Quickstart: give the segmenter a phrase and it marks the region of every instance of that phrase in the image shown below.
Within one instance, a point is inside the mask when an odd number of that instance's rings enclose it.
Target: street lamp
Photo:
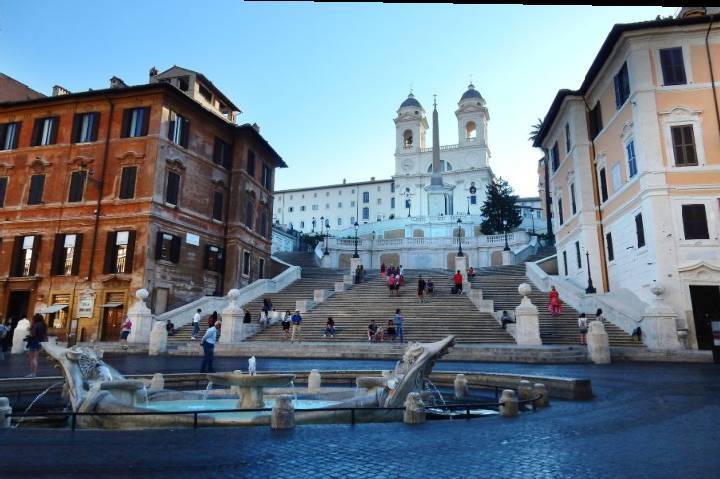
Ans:
[[[312,226],[312,232],[314,233],[316,225],[316,219],[313,215],[311,222]]]
[[[461,226],[462,222],[461,218],[458,218],[457,222],[458,226],[458,245],[459,247],[457,256],[459,257],[463,257],[464,255],[462,251],[461,240],[461,235],[460,237],[461,230]]]
[[[507,220],[503,219],[502,224],[503,222],[503,227],[505,239],[505,244],[504,251],[510,251],[509,244],[508,246],[507,229]]]
[[[322,216],[320,217],[321,231],[321,236],[323,236],[324,228],[325,224],[325,220],[324,216]]]
[[[354,242],[354,253],[353,258],[359,258],[358,249],[358,229],[359,225],[357,221],[354,224],[355,233]]]
[[[596,289],[593,285],[591,275],[589,260],[589,251],[586,250],[586,261],[588,273],[588,285],[585,291],[587,295],[588,294],[594,294],[596,293]]]
[[[329,231],[330,227],[329,218],[325,220],[325,245],[324,256],[325,256],[329,255],[328,246],[329,235]]]

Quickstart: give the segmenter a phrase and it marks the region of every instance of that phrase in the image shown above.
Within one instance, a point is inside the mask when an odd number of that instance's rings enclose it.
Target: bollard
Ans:
[[[425,406],[421,398],[420,393],[416,392],[411,392],[406,398],[404,415],[403,419],[406,424],[421,424],[425,423],[426,419]]]
[[[320,392],[321,384],[321,376],[318,369],[312,369],[308,377],[308,392],[315,393]]]
[[[549,406],[549,393],[547,387],[542,383],[535,383],[533,387],[533,396],[541,396],[535,402],[536,407],[545,407]]]
[[[469,396],[469,391],[468,382],[464,374],[457,374],[454,383],[454,395],[456,399],[463,399]]]
[[[8,397],[0,397],[0,429],[6,428],[10,428],[11,424],[11,417],[8,416],[12,414],[12,409],[10,406]]]
[[[506,417],[512,417],[518,415],[518,402],[516,394],[513,390],[505,389],[507,390],[503,390],[499,403],[500,403],[499,410],[500,415]]]
[[[518,386],[517,395],[519,400],[529,400],[532,396],[532,387],[530,381],[526,380],[521,380]]]
[[[281,395],[276,398],[275,404],[272,409],[271,424],[271,429],[291,429],[295,427],[295,410],[289,395]]]

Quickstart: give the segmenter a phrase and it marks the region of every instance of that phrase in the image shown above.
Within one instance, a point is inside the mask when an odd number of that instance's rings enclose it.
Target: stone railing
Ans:
[[[417,248],[434,248],[457,247],[459,242],[466,248],[489,247],[503,245],[505,241],[505,235],[490,235],[486,236],[452,238],[440,237],[436,238],[420,237],[389,239],[377,239],[373,240],[363,239],[357,239],[358,249],[367,250]],[[354,250],[355,244],[355,238],[330,238],[329,248],[337,250]],[[507,234],[508,245],[516,247],[527,244],[530,240],[529,235],[523,230]]]

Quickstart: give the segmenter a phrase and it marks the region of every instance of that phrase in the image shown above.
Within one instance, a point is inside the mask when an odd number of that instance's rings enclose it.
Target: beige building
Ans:
[[[683,9],[678,18],[614,25],[578,90],[560,90],[550,107],[535,145],[546,151],[549,167],[549,189],[552,199],[553,229],[556,233],[559,278],[584,289],[590,273],[598,293],[629,292],[645,303],[652,304],[657,283],[664,287],[664,300],[675,311],[677,336],[689,348],[710,349],[713,343],[712,321],[720,321],[720,112],[718,108],[720,83],[720,15],[708,15],[697,9]],[[636,325],[626,319],[622,327],[642,326],[641,317],[635,316]]]

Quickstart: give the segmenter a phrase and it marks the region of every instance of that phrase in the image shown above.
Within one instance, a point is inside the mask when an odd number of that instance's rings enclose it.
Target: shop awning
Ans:
[[[123,306],[123,303],[119,302],[110,302],[102,305],[103,308],[115,308],[121,306]]]
[[[54,304],[52,305],[47,307],[40,310],[38,314],[51,314],[56,313],[61,310],[66,308],[69,306],[66,304]]]

